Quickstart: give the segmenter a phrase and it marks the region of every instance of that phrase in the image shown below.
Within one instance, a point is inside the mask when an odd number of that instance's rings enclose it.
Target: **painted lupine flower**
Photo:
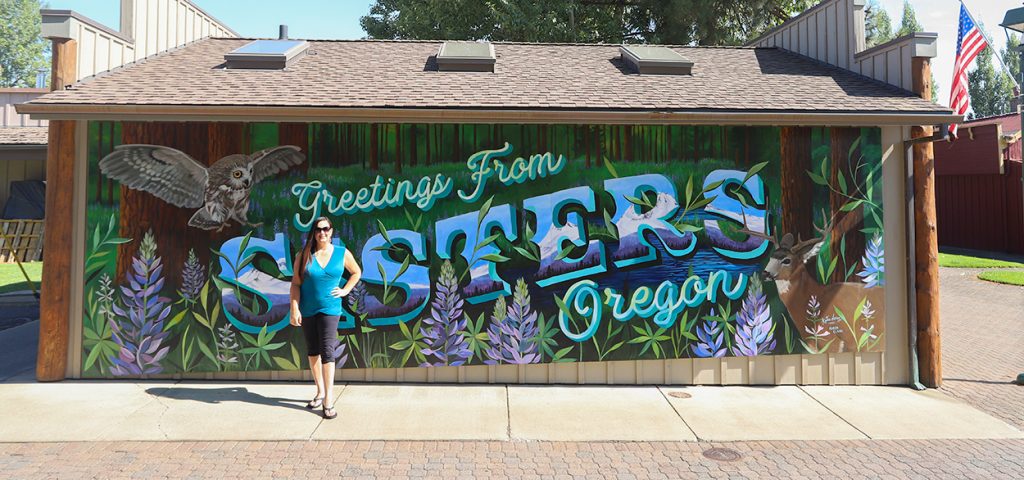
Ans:
[[[491,323],[487,332],[492,346],[485,352],[489,359],[486,364],[523,364],[536,363],[540,361],[540,357],[536,343],[532,341],[539,333],[539,327],[537,323],[538,312],[531,311],[531,302],[528,286],[524,279],[520,278],[517,282],[513,295],[512,304],[507,307],[506,315],[502,320]]]
[[[98,313],[105,318],[112,314],[112,308],[115,298],[115,290],[112,284],[112,280],[108,274],[104,273],[99,277],[99,287],[97,292],[98,308]]]
[[[463,312],[463,301],[459,289],[458,281],[451,263],[446,260],[442,266],[440,275],[436,283],[436,295],[431,304],[431,315],[423,319],[423,325],[420,330],[428,347],[421,351],[426,357],[434,357],[420,366],[428,366],[463,365],[471,357],[472,353],[467,342],[462,333],[466,328],[466,318]]]
[[[860,312],[863,317],[868,320],[872,320],[876,312],[871,304],[870,300],[865,300]]]
[[[816,342],[831,334],[830,333],[825,326],[820,324],[816,324],[813,330],[808,326],[804,327],[805,332],[811,335]]]
[[[867,338],[865,338],[865,341],[876,340],[879,336],[873,333],[875,327],[873,325],[869,327],[864,326],[860,327],[861,332],[865,335],[867,335]]]
[[[806,312],[808,316],[808,320],[813,324],[813,329],[809,326],[804,326],[804,331],[810,335],[814,343],[814,348],[818,349],[821,341],[831,333],[822,322],[820,308],[820,304],[816,296],[812,295],[809,299]]]
[[[501,296],[496,299],[491,318],[492,323],[499,323],[504,321],[508,314],[507,309],[507,304],[504,296]]]
[[[809,318],[813,320],[816,320],[820,318],[820,303],[815,295],[811,295],[809,299],[807,308],[806,312]]]
[[[772,321],[770,308],[767,303],[767,298],[762,290],[760,282],[755,279],[752,283],[747,295],[742,302],[740,311],[736,314],[736,331],[734,341],[733,354],[739,356],[754,356],[769,353],[775,348],[776,342],[773,337],[774,331],[774,325]]]
[[[490,345],[484,350],[484,354],[488,356],[489,360],[485,361],[486,364],[497,364],[500,360],[500,355],[497,348],[492,345],[498,345],[504,342],[500,339],[503,335],[501,331],[500,326],[508,316],[508,307],[504,296],[501,296],[496,299],[491,316],[487,335]]]
[[[347,350],[347,344],[340,340],[337,349],[335,352],[335,359],[336,367],[341,368],[346,364],[349,357]]]
[[[121,348],[118,356],[111,358],[113,365],[110,372],[115,375],[135,375],[159,373],[163,370],[159,363],[169,351],[169,347],[160,348],[162,341],[168,336],[168,332],[163,331],[164,321],[170,313],[170,299],[158,296],[163,284],[161,259],[155,255],[157,247],[151,232],[146,232],[136,256],[132,260],[132,271],[126,273],[128,284],[121,286],[121,302],[112,305],[114,316],[111,323],[113,339]]]
[[[364,284],[360,281],[355,285],[346,298],[348,305],[352,311],[358,315],[366,313],[366,309],[365,300],[367,295],[367,291]]]
[[[726,353],[723,343],[724,336],[722,323],[712,320],[705,320],[697,329],[698,342],[690,347],[696,356],[701,358],[724,357]],[[713,308],[710,313],[710,317],[716,315]]]
[[[881,237],[876,234],[871,240],[867,246],[865,253],[862,259],[863,269],[856,274],[862,278],[868,288],[885,285],[884,249]]]
[[[190,249],[188,258],[184,265],[182,273],[182,283],[181,296],[189,302],[193,302],[197,300],[199,295],[206,280],[206,275],[203,267],[195,254],[194,250]]]
[[[235,332],[227,322],[223,326],[217,329],[218,335],[217,344],[219,351],[218,359],[221,363],[229,365],[238,363],[238,351],[240,348]]]

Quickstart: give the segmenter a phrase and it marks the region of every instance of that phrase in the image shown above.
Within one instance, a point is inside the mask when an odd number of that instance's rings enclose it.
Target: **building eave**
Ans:
[[[658,110],[466,108],[439,107],[433,108],[357,108],[270,106],[145,105],[39,104],[26,103],[17,106],[17,112],[42,120],[178,121],[305,122],[353,122],[525,124],[628,124],[646,125],[689,124],[790,126],[795,125],[889,126],[932,125],[961,122],[964,118],[943,109],[914,112],[888,111],[835,111],[831,112],[788,110]]]

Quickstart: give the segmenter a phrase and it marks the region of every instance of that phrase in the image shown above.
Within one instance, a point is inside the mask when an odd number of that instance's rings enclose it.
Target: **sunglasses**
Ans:
[[[319,232],[328,232],[332,230],[332,227],[330,226],[326,226],[328,227],[318,227],[314,228],[314,231]]]

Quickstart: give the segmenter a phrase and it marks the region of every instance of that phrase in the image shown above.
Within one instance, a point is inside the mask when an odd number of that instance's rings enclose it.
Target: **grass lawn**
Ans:
[[[943,253],[939,253],[939,265],[943,267],[962,268],[1024,268],[1024,264],[990,259]]]
[[[24,276],[16,263],[10,263],[8,264],[0,264],[0,293],[22,290],[32,290],[32,288],[25,280]],[[38,290],[41,277],[42,267],[42,262],[30,262],[22,264],[33,282],[33,286]]]
[[[1012,285],[1024,286],[1024,270],[995,270],[979,273],[978,278],[980,279],[993,282]]]

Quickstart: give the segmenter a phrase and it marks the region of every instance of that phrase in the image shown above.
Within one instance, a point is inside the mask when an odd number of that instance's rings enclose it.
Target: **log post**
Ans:
[[[914,250],[916,268],[914,273],[916,290],[918,349],[920,380],[927,387],[938,388],[942,382],[939,301],[939,291],[936,200],[935,196],[934,151],[932,143],[920,143],[913,146],[913,163],[915,211],[914,220],[915,241]],[[931,75],[930,58],[914,56],[912,66],[913,91],[926,100],[931,100]],[[932,126],[911,128],[911,138],[932,136]]]
[[[70,39],[52,39],[52,46],[51,77],[51,91],[64,90],[66,86],[73,84],[76,80],[77,72],[77,44],[76,40]]]
[[[66,375],[68,354],[71,282],[70,272],[73,241],[72,228],[73,176],[75,161],[75,121],[51,120],[48,127],[49,136],[46,165],[46,178],[44,256],[44,264],[41,281],[39,337],[36,367],[37,381],[62,381]],[[75,81],[77,66],[76,41],[69,39],[52,39],[52,91],[61,90]]]

